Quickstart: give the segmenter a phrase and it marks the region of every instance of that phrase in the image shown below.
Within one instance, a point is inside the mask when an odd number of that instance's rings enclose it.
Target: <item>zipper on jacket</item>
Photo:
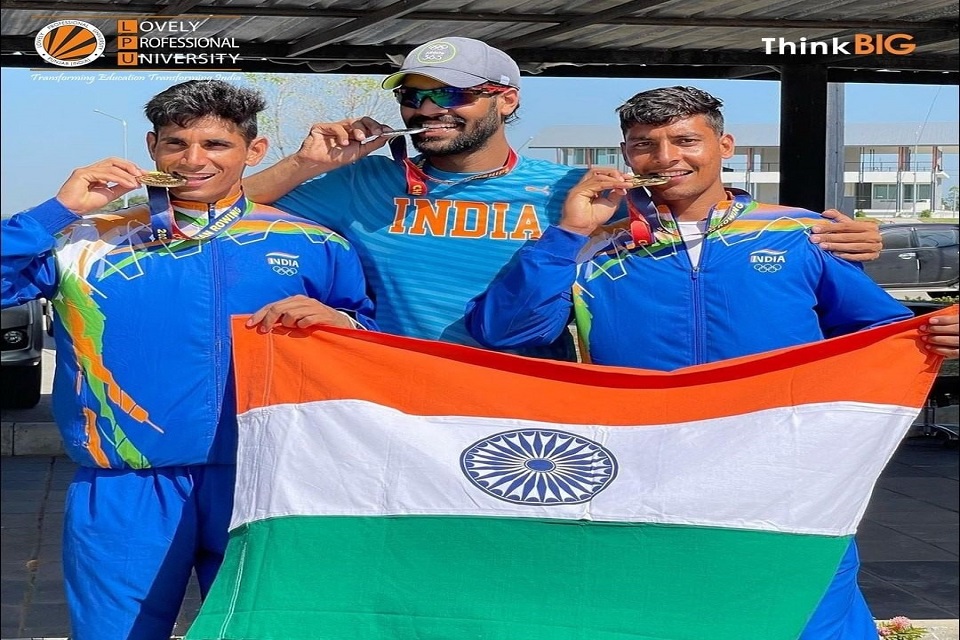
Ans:
[[[687,256],[691,266],[691,278],[693,305],[693,330],[694,360],[695,364],[705,364],[705,341],[704,328],[705,320],[704,316],[702,287],[700,279],[700,266],[704,264],[707,257],[709,241],[706,233],[701,240],[700,254],[698,263],[694,266],[688,251]]]
[[[216,384],[215,395],[215,409],[216,413],[215,428],[219,426],[221,417],[223,398],[226,382],[222,365],[224,336],[223,332],[230,329],[224,323],[220,277],[221,273],[219,255],[219,238],[215,236],[206,243],[210,251],[210,256],[212,276],[212,288],[214,340],[214,371]],[[216,212],[214,204],[208,204],[208,220],[212,220]]]

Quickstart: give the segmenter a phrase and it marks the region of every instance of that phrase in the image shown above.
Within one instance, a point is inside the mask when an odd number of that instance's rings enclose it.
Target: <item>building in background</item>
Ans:
[[[956,122],[927,122],[929,123],[846,124],[844,135],[844,200],[851,210],[874,216],[929,215],[936,217],[955,217],[958,208],[957,175],[960,170],[960,125]],[[760,201],[773,202],[779,201],[779,124],[732,124],[727,127],[736,140],[736,155],[724,163],[724,184],[750,191]],[[606,165],[625,168],[620,150],[621,134],[617,126],[581,125],[564,125],[545,128],[527,144],[528,154],[573,166]]]

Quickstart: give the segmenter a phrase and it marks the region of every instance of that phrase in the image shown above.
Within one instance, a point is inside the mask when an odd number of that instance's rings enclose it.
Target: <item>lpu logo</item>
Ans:
[[[90,63],[101,56],[105,48],[105,39],[101,31],[89,23],[75,20],[63,20],[49,24],[38,33],[35,39],[35,49],[42,58],[49,63],[64,67],[77,67]]]

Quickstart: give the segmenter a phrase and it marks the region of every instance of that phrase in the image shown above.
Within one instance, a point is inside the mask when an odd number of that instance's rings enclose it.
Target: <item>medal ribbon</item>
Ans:
[[[199,241],[208,239],[213,237],[226,229],[242,217],[247,207],[247,202],[245,197],[242,193],[236,202],[221,213],[217,214],[216,210],[208,205],[208,219],[207,224],[193,235],[188,236],[181,231],[177,225],[167,189],[159,187],[147,187],[149,206],[151,217],[151,225],[154,237],[159,241],[180,240],[186,240]]]
[[[428,193],[427,180],[441,184],[453,185],[474,180],[497,177],[505,175],[514,169],[520,160],[518,155],[511,147],[505,164],[498,169],[469,176],[460,180],[445,180],[431,176],[424,171],[426,159],[421,157],[416,163],[407,157],[407,143],[405,137],[395,137],[389,144],[394,162],[398,164],[404,171],[408,194],[415,196],[422,196]]]
[[[654,234],[659,231],[678,236],[676,224],[669,208],[664,205],[654,205],[647,194],[639,189],[633,189],[627,191],[627,203],[631,236],[637,245],[647,245],[654,242]],[[727,190],[728,199],[719,202],[712,207],[708,215],[709,225],[703,236],[705,237],[736,220],[753,202],[752,196],[744,191],[732,188]]]

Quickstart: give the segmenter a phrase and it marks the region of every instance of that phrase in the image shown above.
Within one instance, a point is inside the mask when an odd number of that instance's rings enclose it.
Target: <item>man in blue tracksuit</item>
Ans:
[[[5,307],[43,296],[52,300],[56,309],[57,368],[53,394],[54,414],[70,457],[81,466],[67,493],[64,541],[64,573],[74,639],[169,639],[192,571],[196,571],[203,594],[210,587],[226,546],[235,478],[236,404],[231,365],[230,315],[270,311],[271,319],[288,325],[283,310],[314,300],[318,314],[301,323],[372,327],[372,309],[357,255],[344,239],[322,226],[246,200],[240,183],[244,168],[259,163],[267,149],[266,139],[257,136],[257,114],[266,106],[259,93],[210,79],[178,84],[151,99],[144,110],[154,129],[147,134],[147,145],[157,168],[178,178],[179,186],[148,189],[149,204],[114,213],[85,216],[139,186],[146,173],[128,160],[112,158],[75,170],[53,199],[3,222],[2,302]]]
[[[593,169],[569,194],[560,223],[547,229],[537,243],[522,250],[516,263],[469,305],[465,322],[476,340],[491,348],[512,348],[547,343],[564,330],[573,311],[584,358],[598,364],[638,367],[665,371],[810,342],[910,317],[911,313],[871,281],[859,268],[814,247],[806,236],[820,215],[801,209],[757,203],[746,192],[723,188],[720,163],[734,153],[733,138],[724,132],[719,100],[692,87],[673,87],[640,93],[618,109],[624,135],[623,154],[634,173],[652,176],[662,184],[650,187],[653,203],[631,196],[631,181],[614,169]],[[833,581],[801,636],[805,640],[877,640],[874,622],[855,580],[860,560],[852,543]],[[927,347],[943,355],[957,357],[957,317],[932,319]],[[631,218],[598,233],[626,194]]]

